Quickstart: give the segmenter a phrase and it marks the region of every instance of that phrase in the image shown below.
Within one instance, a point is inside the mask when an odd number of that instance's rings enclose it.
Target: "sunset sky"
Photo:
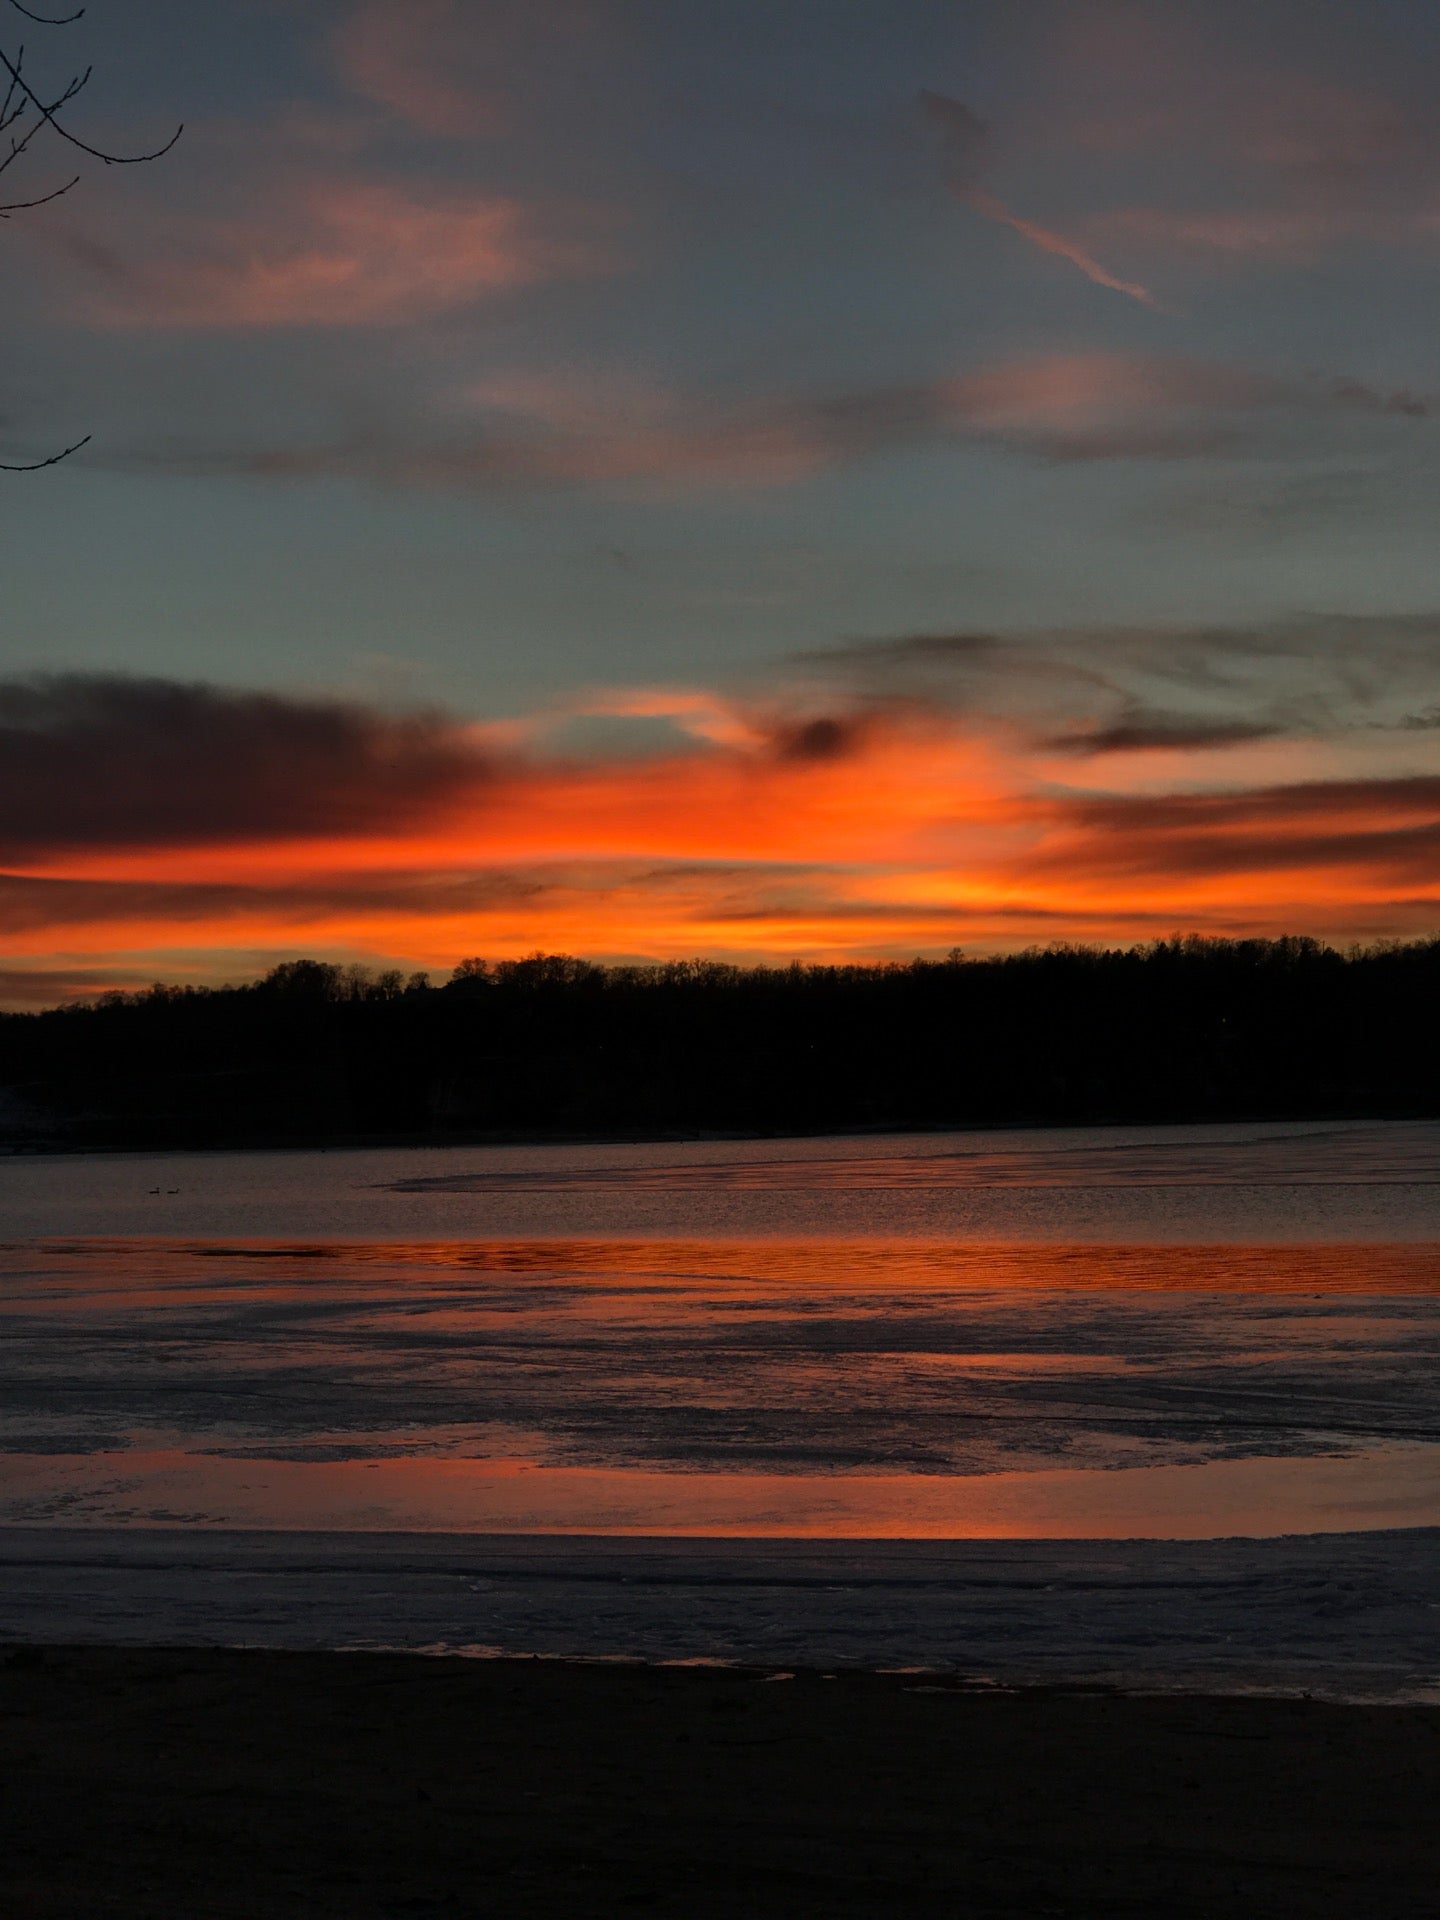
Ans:
[[[47,98],[93,62],[65,123],[88,141],[128,153],[185,133],[154,165],[104,168],[41,135],[2,198],[38,198],[80,170],[73,192],[4,222],[0,460],[23,463],[91,435],[62,465],[0,478],[5,621],[0,636],[0,1004],[41,1005],[113,985],[242,979],[297,954],[431,970],[545,948],[601,958],[868,959],[1169,935],[1307,932],[1341,942],[1440,932],[1440,119],[1440,8],[1405,0],[301,0],[94,0],[74,25],[37,25],[0,0],[0,46]]]

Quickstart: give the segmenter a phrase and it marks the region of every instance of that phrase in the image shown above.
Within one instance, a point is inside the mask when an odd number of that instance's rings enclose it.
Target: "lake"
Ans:
[[[1277,1533],[1440,1522],[1440,1125],[1310,1124],[598,1146],[13,1159],[0,1164],[0,1314],[5,1330],[0,1516],[9,1522],[508,1531],[1090,1537]]]
[[[472,1536],[525,1541],[772,1541],[781,1555],[891,1540],[897,1553],[979,1551],[983,1542],[1179,1542],[1337,1535],[1416,1538],[1440,1524],[1440,1124],[1339,1123],[1049,1130],[829,1139],[231,1154],[20,1157],[0,1162],[0,1518],[17,1564],[57,1566],[50,1531],[130,1567],[140,1536],[262,1540],[388,1542]]]

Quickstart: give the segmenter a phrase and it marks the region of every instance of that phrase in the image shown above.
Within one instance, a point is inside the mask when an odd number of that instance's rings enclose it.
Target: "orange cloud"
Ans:
[[[1097,766],[1152,750],[1151,790],[1108,791],[1069,784],[1076,762],[1013,724],[915,699],[829,705],[658,689],[613,696],[613,710],[688,715],[696,731],[670,751],[635,760],[546,756],[515,741],[499,758],[474,729],[441,717],[395,718],[343,704],[142,683],[56,681],[0,687],[1,946],[28,996],[47,965],[66,979],[134,973],[253,971],[266,957],[308,951],[444,968],[468,951],[511,956],[541,947],[608,957],[877,957],[964,946],[1002,949],[1054,937],[1126,940],[1185,929],[1225,932],[1309,931],[1351,938],[1425,931],[1440,922],[1440,770],[1380,779],[1369,773],[1257,782],[1268,744],[1197,730],[1198,756],[1172,728],[1093,746]],[[1322,743],[1291,740],[1292,764],[1322,765]],[[1205,787],[1188,788],[1190,762],[1204,767]],[[1428,734],[1406,735],[1423,760]]]

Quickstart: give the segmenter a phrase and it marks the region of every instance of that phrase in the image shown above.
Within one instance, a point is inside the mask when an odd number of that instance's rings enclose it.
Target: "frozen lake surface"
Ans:
[[[1334,1124],[1060,1130],[825,1140],[10,1159],[0,1174],[0,1630],[32,1633],[38,1605],[81,1637],[198,1631],[486,1646],[546,1651],[759,1658],[758,1621],[770,1618],[775,1659],[843,1657],[1004,1669],[1001,1588],[957,1577],[954,1557],[1020,1554],[1032,1571],[1008,1644],[1031,1660],[1047,1639],[1059,1673],[1190,1673],[1231,1644],[1230,1670],[1319,1671],[1352,1633],[1349,1660],[1419,1686],[1423,1634],[1440,1628],[1433,1529],[1440,1519],[1440,1125]],[[431,1553],[468,1535],[505,1561],[493,1608],[455,1607]],[[1263,1633],[1254,1601],[1302,1549],[1311,1570],[1354,1554],[1351,1594],[1293,1580]],[[853,1556],[951,1555],[941,1586],[876,1587]],[[697,1615],[686,1554],[708,1569],[779,1555],[780,1585],[717,1586]],[[805,1554],[852,1555],[839,1613],[792,1575]],[[596,1582],[515,1568],[528,1552],[601,1571],[625,1605],[586,1612]],[[612,1556],[661,1554],[658,1614]],[[234,1614],[237,1540],[258,1614]],[[1206,1557],[1228,1569],[1248,1539],[1245,1582],[1197,1573]],[[337,1536],[368,1556],[359,1574],[327,1559]],[[141,1566],[157,1540],[171,1557],[152,1591]],[[1095,1552],[1113,1556],[1099,1588],[1074,1573]],[[262,1544],[289,1539],[283,1579]],[[880,1592],[909,1593],[899,1616],[876,1606]],[[182,1539],[213,1560],[174,1559]]]
[[[435,1240],[592,1236],[954,1238],[962,1241],[1217,1242],[1435,1239],[1440,1198],[1440,1123],[1305,1122],[1219,1126],[1035,1129],[920,1135],[591,1145],[146,1155],[22,1156],[0,1161],[0,1237],[145,1236]]]

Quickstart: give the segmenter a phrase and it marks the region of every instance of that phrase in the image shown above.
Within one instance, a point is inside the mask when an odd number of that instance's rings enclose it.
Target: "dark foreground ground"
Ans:
[[[903,1675],[803,1674],[782,1681],[732,1671],[425,1659],[409,1655],[19,1648],[0,1656],[0,1911],[7,1919],[268,1920],[270,1916],[583,1916],[639,1913],[758,1920],[771,1916],[1363,1916],[1440,1915],[1440,1708],[1328,1705],[1304,1700],[1157,1698],[1050,1692],[982,1695]]]

